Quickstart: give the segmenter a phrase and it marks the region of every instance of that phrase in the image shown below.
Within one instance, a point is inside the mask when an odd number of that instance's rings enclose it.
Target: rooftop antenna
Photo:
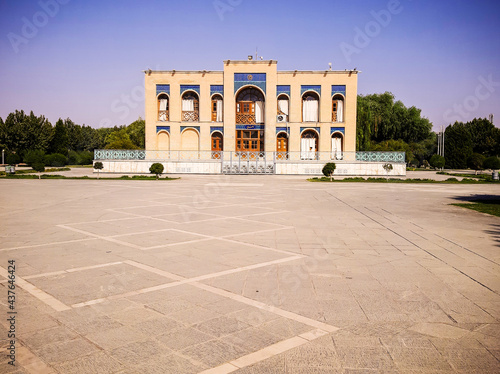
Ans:
[[[256,47],[255,61],[256,60],[258,60],[258,47]]]

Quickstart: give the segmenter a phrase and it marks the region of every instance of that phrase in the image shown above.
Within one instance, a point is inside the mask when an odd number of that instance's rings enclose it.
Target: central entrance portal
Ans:
[[[256,87],[250,86],[242,89],[236,98],[236,126],[235,147],[236,151],[242,154],[246,153],[248,158],[259,158],[259,152],[264,152],[264,122],[265,112],[264,108],[265,100],[263,93]]]

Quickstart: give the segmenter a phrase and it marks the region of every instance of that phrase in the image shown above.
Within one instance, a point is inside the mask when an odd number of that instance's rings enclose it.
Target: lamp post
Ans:
[[[5,151],[6,150],[2,149],[2,164],[3,166],[5,164],[4,159],[4,155]]]

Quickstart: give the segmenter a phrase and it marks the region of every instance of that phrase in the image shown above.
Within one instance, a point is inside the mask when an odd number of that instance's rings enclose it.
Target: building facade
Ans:
[[[271,153],[278,159],[287,159],[293,155],[300,160],[316,160],[328,158],[342,161],[346,152],[356,152],[356,140],[357,71],[277,71],[277,61],[260,61],[250,60],[236,61],[226,60],[222,71],[145,71],[146,129],[146,151],[186,151],[208,153],[213,158],[221,158],[221,152],[229,152],[254,154]]]

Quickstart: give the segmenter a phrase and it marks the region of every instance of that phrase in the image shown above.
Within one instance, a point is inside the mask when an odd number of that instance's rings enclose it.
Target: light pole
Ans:
[[[4,155],[5,151],[6,150],[2,149],[2,164],[3,166],[5,164],[4,159]]]

